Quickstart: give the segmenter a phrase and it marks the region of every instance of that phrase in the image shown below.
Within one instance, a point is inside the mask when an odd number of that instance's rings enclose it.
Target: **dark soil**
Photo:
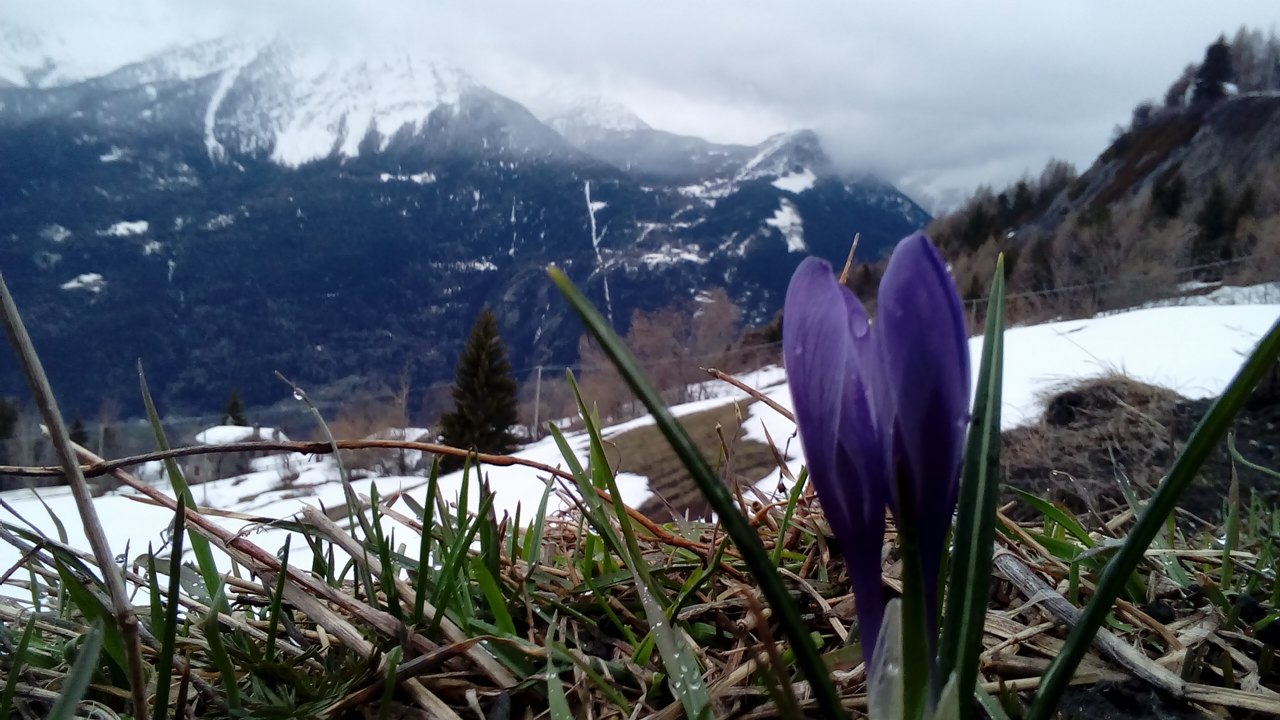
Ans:
[[[706,519],[710,517],[710,507],[680,460],[656,426],[648,425],[613,436],[607,442],[613,446],[610,458],[618,471],[636,473],[648,477],[654,496],[637,509],[657,522],[668,522],[675,518]],[[729,404],[680,418],[680,422],[730,487],[755,483],[777,468],[774,454],[766,445],[743,438],[742,420],[749,415],[749,402]]]
[[[1065,695],[1057,710],[1057,717],[1061,720],[1202,720],[1206,717],[1183,703],[1166,699],[1140,681],[1133,680],[1122,683],[1101,683],[1090,686],[1072,688]]]
[[[1123,489],[1126,481],[1139,499],[1149,498],[1214,400],[1189,400],[1171,391],[1117,376],[1107,376],[1064,389],[1049,400],[1040,423],[1005,432],[1002,453],[1007,485],[1062,503],[1077,513],[1108,511],[1129,506]],[[1258,501],[1267,506],[1280,505],[1280,479],[1232,461],[1224,438],[1218,445],[1179,504],[1185,520],[1191,515],[1214,524],[1220,519],[1234,468],[1239,478],[1242,504]],[[1245,459],[1264,467],[1280,470],[1280,381],[1274,371],[1270,379],[1259,387],[1233,425],[1236,448]],[[1026,510],[1013,512],[1025,516]]]

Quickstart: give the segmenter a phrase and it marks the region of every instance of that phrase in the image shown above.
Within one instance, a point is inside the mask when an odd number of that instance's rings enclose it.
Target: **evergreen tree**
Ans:
[[[73,419],[72,424],[68,432],[70,440],[79,445],[87,447],[88,439],[88,434],[82,420],[78,416]]]
[[[238,390],[232,389],[227,406],[224,412],[223,421],[223,425],[248,426],[249,423],[244,416],[244,408]]]
[[[506,356],[506,350],[499,336],[497,318],[485,307],[474,325],[465,349],[459,358],[452,395],[455,409],[441,417],[441,439],[446,444],[483,453],[507,454],[515,448],[515,438],[511,430],[518,420],[517,385],[511,373],[511,366]],[[455,470],[463,466],[463,459],[450,456],[441,459],[442,470]]]
[[[1234,75],[1232,67],[1230,47],[1223,36],[1207,48],[1204,60],[1196,74],[1192,101],[1193,105],[1216,102],[1226,96],[1224,84],[1233,80]]]
[[[1196,217],[1198,233],[1192,245],[1193,259],[1197,264],[1212,263],[1226,258],[1230,232],[1229,221],[1230,204],[1225,191],[1220,183],[1215,183]]]
[[[16,400],[10,398],[0,397],[0,463],[9,464],[11,456],[10,446],[11,440],[14,436],[19,418],[19,408]],[[0,489],[7,489],[1,484]]]

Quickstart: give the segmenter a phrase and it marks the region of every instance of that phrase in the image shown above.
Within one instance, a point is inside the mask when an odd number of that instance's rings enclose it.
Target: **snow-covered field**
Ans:
[[[1171,307],[1150,307],[1096,318],[1009,329],[1006,334],[1003,427],[1008,428],[1037,421],[1045,394],[1065,383],[1114,371],[1197,398],[1220,394],[1257,340],[1280,318],[1280,304],[1208,304]],[[288,518],[306,505],[342,506],[343,492],[331,457],[270,456],[253,460],[254,472],[194,487],[197,502],[204,506],[266,518]],[[151,544],[158,546],[172,515],[168,510],[139,502],[132,491],[120,491],[94,501],[114,552],[138,556]],[[71,546],[88,549],[74,502],[67,488],[47,488],[38,492],[12,491],[0,495],[15,513],[55,538],[56,529],[41,500],[64,521]],[[496,513],[514,515],[518,505],[525,521],[535,512],[546,486],[540,473],[528,467],[484,467],[495,496]],[[764,441],[766,431],[787,452],[794,470],[802,463],[799,445],[792,437],[794,425],[762,403],[752,404],[746,427],[747,437]],[[768,368],[741,376],[743,380],[786,407],[791,404],[783,370]],[[356,493],[367,495],[374,482],[383,497],[402,490],[421,500],[426,479],[414,476],[355,481]],[[699,388],[707,399],[672,408],[677,416],[698,412],[747,397],[729,386],[715,383]],[[282,543],[285,531],[245,520],[220,519],[229,530],[246,533],[254,542],[273,550]],[[650,496],[647,478],[625,473],[618,476],[619,489],[628,505],[637,506]],[[565,462],[553,440],[548,438],[524,447],[517,456],[554,466]],[[439,480],[445,498],[458,498],[463,476],[459,471]],[[587,464],[587,438],[579,432],[566,438],[580,462]],[[648,416],[606,428],[606,438],[653,422]],[[19,551],[0,542],[0,567],[7,569],[19,560]],[[228,443],[236,431],[210,429],[201,440]],[[970,340],[975,372],[981,352],[982,338]],[[567,506],[566,497],[553,493],[549,507],[556,511]],[[763,492],[775,489],[777,472],[757,484]],[[396,537],[412,545],[410,530],[396,527]],[[479,501],[474,479],[468,502],[473,510]],[[297,478],[284,484],[281,477],[295,473]],[[1247,293],[1237,293],[1244,302],[1254,299]],[[4,521],[16,522],[6,510]],[[167,481],[156,486],[168,492]]]

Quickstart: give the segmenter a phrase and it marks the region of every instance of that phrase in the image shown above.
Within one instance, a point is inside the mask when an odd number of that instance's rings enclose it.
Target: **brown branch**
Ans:
[[[109,460],[99,460],[79,466],[84,477],[94,477],[111,474],[118,470],[153,461],[192,456],[241,452],[280,451],[316,455],[333,453],[333,447],[327,441],[248,441],[210,446],[191,446]],[[525,466],[572,481],[574,476],[564,470],[542,463],[514,456],[472,453],[463,449],[441,444],[391,440],[338,440],[335,445],[341,450],[382,449],[408,449],[439,454],[473,458],[484,464],[495,466]],[[60,466],[12,466],[0,465],[0,475],[9,475],[31,477],[63,477],[66,471]]]
[[[840,285],[846,285],[853,267],[855,255],[860,239],[860,233],[856,233],[853,240],[847,259],[839,278]]]
[[[715,368],[702,368],[706,373],[715,378],[725,382],[741,390],[757,400],[764,403],[790,421],[795,422],[793,413],[758,390],[747,385],[742,381]],[[1,467],[0,472],[4,472]]]

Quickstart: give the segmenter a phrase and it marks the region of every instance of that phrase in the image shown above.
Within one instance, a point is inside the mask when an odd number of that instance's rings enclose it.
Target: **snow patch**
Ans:
[[[774,180],[771,184],[775,187],[784,191],[799,194],[813,187],[817,179],[813,172],[806,167],[802,172],[789,174]]]
[[[640,261],[650,268],[684,262],[690,262],[701,265],[708,262],[708,258],[702,256],[695,251],[690,249],[664,245],[660,250],[646,253],[640,257]]]
[[[210,427],[202,431],[195,436],[196,442],[206,445],[219,445],[254,440],[288,441],[287,437],[277,429],[266,427],[257,427],[230,425],[219,425]]]
[[[63,226],[56,224],[51,224],[41,229],[39,234],[42,238],[55,243],[61,243],[72,236],[72,232]]]
[[[794,204],[787,199],[783,199],[778,209],[772,218],[765,220],[766,224],[779,230],[785,238],[789,252],[805,252],[807,249],[804,242],[803,225],[802,220]]]
[[[416,134],[433,111],[442,106],[456,106],[464,90],[472,85],[470,79],[458,70],[444,67],[414,51],[389,46],[361,56],[336,56],[328,49],[281,45],[271,53],[280,66],[281,86],[272,101],[256,108],[266,136],[259,143],[270,147],[272,160],[291,168],[336,154],[342,157],[356,157],[365,138],[376,137],[378,150],[385,151],[393,135],[405,130]]]
[[[243,70],[257,55],[258,49],[246,46],[241,48],[238,58],[220,74],[218,82],[206,108],[203,120],[204,138],[207,153],[211,161],[218,162],[225,160],[226,150],[216,137],[217,112]]]
[[[106,236],[124,237],[133,236],[144,234],[149,231],[149,225],[148,221],[142,220],[137,221],[124,221],[118,222],[112,225],[106,230],[97,232],[99,235]]]
[[[597,209],[605,207],[607,203],[592,201],[590,180],[586,180],[584,184],[584,194],[588,212],[592,245],[596,256],[597,266],[601,270],[603,287],[606,306],[606,316],[611,323],[613,319],[613,312],[608,277],[604,272],[605,264],[600,249],[600,243],[608,229],[598,232],[596,214]]]
[[[100,293],[106,287],[106,282],[103,276],[98,273],[86,273],[80,275],[73,279],[64,283],[60,287],[64,290],[85,290],[94,294]]]
[[[201,225],[201,229],[207,231],[212,231],[224,228],[234,224],[235,218],[234,214],[224,213],[215,216]]]
[[[408,175],[385,173],[381,173],[379,176],[380,181],[385,183],[394,181],[405,182],[411,182],[420,185],[434,183],[437,179],[433,173],[427,172],[415,173],[417,174]]]

